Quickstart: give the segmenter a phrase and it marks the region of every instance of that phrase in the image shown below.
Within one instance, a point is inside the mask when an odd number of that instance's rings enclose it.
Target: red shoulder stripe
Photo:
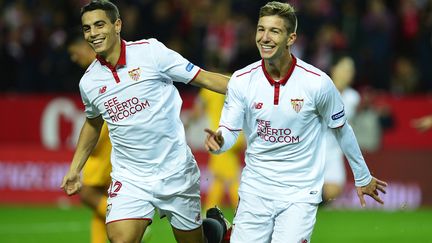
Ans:
[[[239,77],[245,74],[249,73],[254,70],[262,66],[260,65],[262,64],[258,65],[258,66],[253,68],[248,71],[237,75],[236,77]]]
[[[295,65],[301,68],[307,72],[314,74],[318,76],[322,76],[321,75],[312,71],[307,69],[304,67],[297,64]]]
[[[149,44],[149,42],[145,41],[141,41],[143,42],[135,42],[126,44],[126,46],[136,45],[143,44]]]

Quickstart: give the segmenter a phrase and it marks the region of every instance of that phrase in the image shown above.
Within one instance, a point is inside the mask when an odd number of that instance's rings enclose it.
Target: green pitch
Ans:
[[[318,214],[312,241],[316,243],[337,243],[341,242],[360,243],[385,243],[432,242],[432,210],[402,211],[391,212],[362,210],[356,211],[320,210]],[[89,228],[91,213],[86,207],[74,207],[66,209],[61,209],[53,207],[32,207],[0,206],[0,242],[9,243],[89,243]],[[165,219],[156,219],[151,226],[150,238],[146,243],[175,243],[169,224]],[[230,209],[225,209],[224,211],[228,219],[232,219],[234,212]]]

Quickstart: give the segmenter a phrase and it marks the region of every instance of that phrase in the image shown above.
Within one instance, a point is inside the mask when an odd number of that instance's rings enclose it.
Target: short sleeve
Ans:
[[[336,128],[344,125],[346,121],[346,117],[343,100],[339,92],[330,78],[326,75],[324,75],[322,82],[321,88],[319,92],[317,102],[317,108],[319,113],[323,118],[327,125],[331,128]]]
[[[151,50],[153,55],[155,59],[156,65],[159,71],[174,81],[179,82],[185,83],[189,83],[197,75],[201,68],[193,64],[183,57],[178,53],[168,48],[162,43],[154,39],[150,39],[152,46]]]
[[[101,114],[97,111],[99,110],[94,106],[93,105],[88,98],[82,86],[80,84],[79,88],[81,96],[82,101],[85,107],[85,111],[86,117],[91,119],[99,116]]]

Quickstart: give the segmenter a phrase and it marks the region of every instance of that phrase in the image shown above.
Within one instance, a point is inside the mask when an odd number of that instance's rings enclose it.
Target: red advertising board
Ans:
[[[0,203],[64,203],[70,201],[59,188],[61,180],[68,168],[84,117],[82,104],[78,95],[8,95],[2,94],[0,98],[0,105],[2,112],[0,126],[5,130],[0,133]],[[372,153],[364,154],[372,173],[378,177],[390,182],[389,193],[384,197],[387,202],[387,208],[394,209],[406,207],[413,208],[423,205],[432,205],[432,187],[427,173],[432,170],[432,131],[425,133],[419,133],[410,127],[410,122],[413,118],[432,113],[432,99],[427,97],[396,98],[388,96],[383,96],[378,99],[378,105],[387,105],[391,108],[395,126],[383,134],[381,149]],[[349,183],[343,196],[335,202],[335,206],[342,207],[358,207],[358,202],[352,184]],[[205,197],[209,177],[206,169],[207,153],[195,147],[194,153],[202,171],[202,192]],[[182,94],[184,101],[184,114],[190,108],[195,97],[193,93]],[[78,202],[77,198],[73,197],[72,202]],[[351,176],[348,181],[352,181],[351,173],[346,173]]]

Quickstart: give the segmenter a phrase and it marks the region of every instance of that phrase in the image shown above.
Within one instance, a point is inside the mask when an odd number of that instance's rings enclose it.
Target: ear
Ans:
[[[288,36],[287,44],[286,47],[288,48],[292,45],[293,45],[297,37],[296,33],[294,32],[295,33],[290,33]]]
[[[122,23],[121,19],[117,19],[114,24],[116,34],[119,35],[121,31]]]

